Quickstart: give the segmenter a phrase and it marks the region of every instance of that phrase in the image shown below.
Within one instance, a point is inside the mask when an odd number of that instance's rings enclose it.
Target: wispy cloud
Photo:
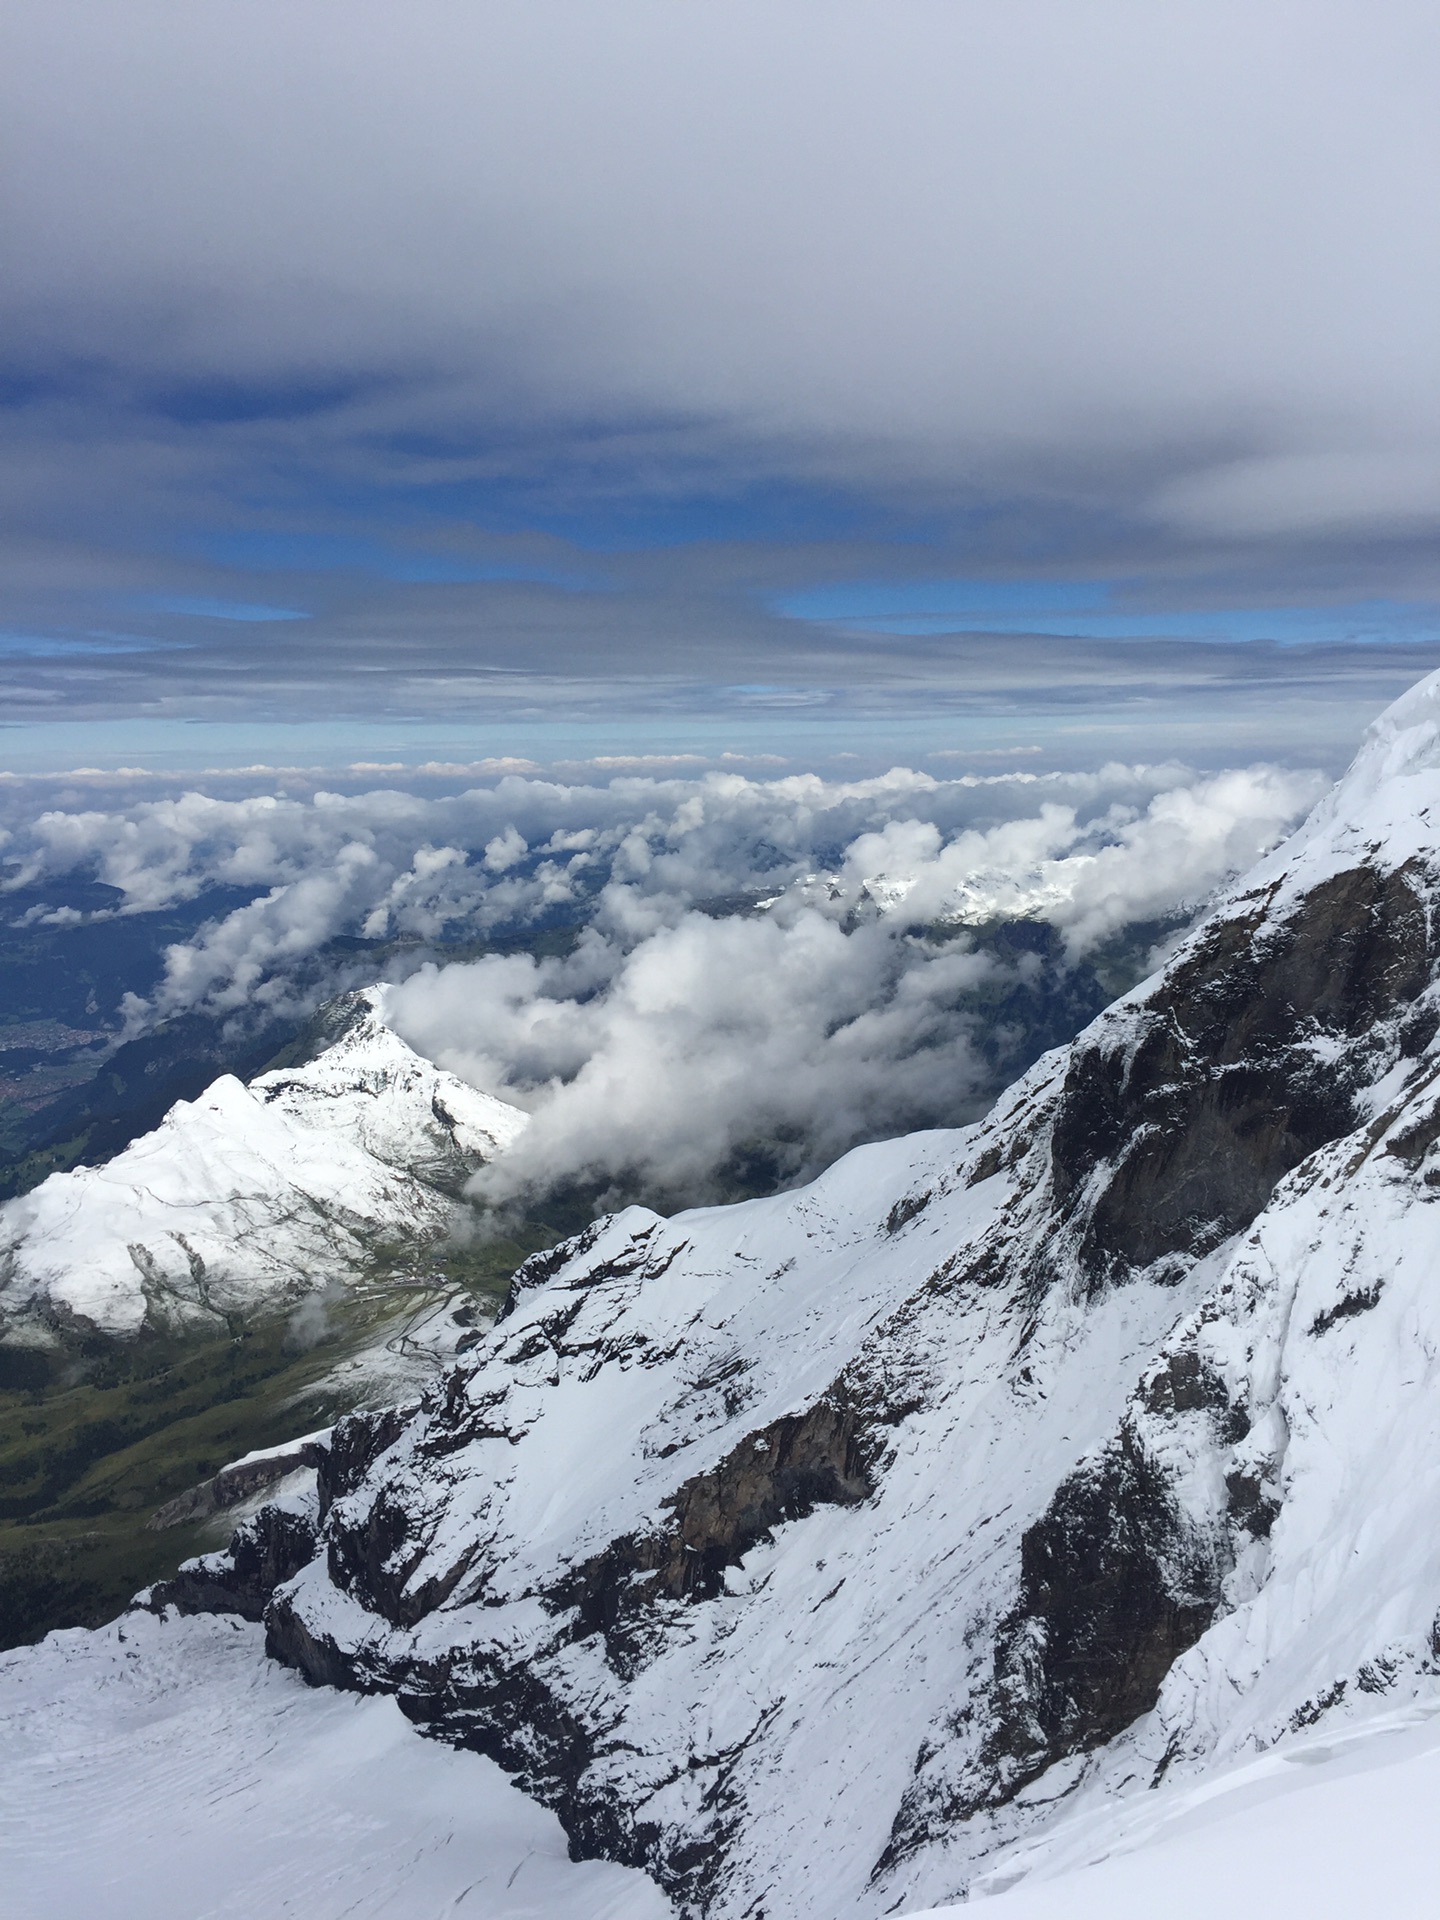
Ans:
[[[200,595],[153,595],[137,600],[136,605],[155,612],[179,614],[207,620],[215,620],[245,624],[263,624],[304,620],[311,618],[307,611],[261,603],[232,601]]]
[[[841,583],[779,595],[775,610],[789,618],[837,626],[851,632],[892,635],[1003,634],[1136,641],[1179,640],[1236,644],[1271,642],[1284,646],[1435,644],[1440,641],[1440,602],[1377,599],[1310,606],[1137,606],[1133,602],[1148,595],[1099,581],[894,579]]]

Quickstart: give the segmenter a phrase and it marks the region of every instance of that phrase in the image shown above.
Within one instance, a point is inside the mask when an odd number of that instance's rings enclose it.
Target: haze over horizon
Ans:
[[[674,758],[860,769],[1038,753],[1055,766],[1175,754],[1203,767],[1262,757],[1339,768],[1368,716],[1440,659],[1435,85],[1440,21],[1420,4],[1011,6],[810,4],[674,10],[655,1],[206,6],[79,0],[61,9],[8,8],[0,69],[5,148],[0,577],[5,766],[18,773],[71,769]]]

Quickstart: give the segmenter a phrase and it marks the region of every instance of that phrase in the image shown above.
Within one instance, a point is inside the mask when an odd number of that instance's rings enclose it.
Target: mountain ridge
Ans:
[[[1437,849],[1427,818],[1440,803],[1440,679],[1431,678],[1378,722],[1351,774],[1290,841],[1238,884],[1159,972],[1029,1072],[978,1127],[859,1149],[800,1193],[662,1220],[633,1208],[520,1269],[504,1321],[418,1410],[341,1422],[322,1481],[313,1555],[273,1592],[266,1613],[270,1650],[314,1680],[391,1693],[432,1734],[489,1752],[562,1816],[576,1852],[646,1867],[686,1914],[859,1916],[952,1897],[1031,1844],[1054,1798],[1145,1783],[1432,1679],[1440,1567],[1354,1551],[1388,1601],[1357,1613],[1351,1572],[1314,1548],[1330,1485],[1368,1474],[1400,1515],[1440,1460],[1440,1440],[1418,1399],[1403,1448],[1346,1413],[1345,1368],[1392,1374],[1396,1341],[1425,1372],[1423,1269],[1433,1179]]]

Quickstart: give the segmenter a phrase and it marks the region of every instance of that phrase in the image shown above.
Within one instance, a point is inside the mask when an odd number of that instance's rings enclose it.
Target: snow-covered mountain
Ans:
[[[384,1022],[384,988],[374,988],[334,1003],[319,1024],[309,1058],[243,1084],[232,1076],[219,1077],[196,1101],[176,1103],[160,1126],[103,1165],[53,1175],[34,1191],[0,1207],[0,1322],[12,1328],[73,1321],[112,1334],[131,1334],[144,1325],[213,1324],[216,1316],[287,1301],[309,1290],[365,1273],[381,1249],[418,1251],[444,1234],[458,1190],[471,1173],[515,1141],[528,1116],[420,1059]]]
[[[235,1565],[192,1568],[179,1601],[264,1606],[271,1651],[316,1681],[395,1694],[406,1714],[445,1739],[489,1753],[561,1816],[577,1853],[645,1867],[688,1914],[828,1920],[924,1907],[1035,1869],[1063,1825],[1157,1782],[1181,1783],[1318,1727],[1436,1693],[1440,1666],[1440,1295],[1434,1284],[1440,1172],[1440,675],[1378,722],[1351,774],[1293,838],[1240,883],[1158,974],[1025,1076],[981,1126],[861,1148],[801,1193],[663,1220],[634,1208],[521,1269],[506,1318],[421,1407],[342,1421],[322,1470],[317,1527],[251,1520]]]

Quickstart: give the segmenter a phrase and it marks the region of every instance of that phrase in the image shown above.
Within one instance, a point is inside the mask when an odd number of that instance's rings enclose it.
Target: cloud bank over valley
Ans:
[[[255,1034],[293,1028],[335,991],[385,978],[389,1022],[426,1057],[534,1115],[521,1146],[483,1174],[478,1197],[497,1204],[567,1185],[675,1200],[801,1177],[862,1139],[973,1117],[1040,1046],[1060,1040],[1143,967],[1152,945],[1286,830],[1319,793],[1318,775],[1261,765],[1204,776],[1179,766],[1113,766],[1091,773],[1028,773],[942,779],[904,769],[853,782],[712,772],[695,778],[619,777],[583,785],[515,774],[457,793],[403,791],[93,796],[45,806],[43,786],[12,792],[1,857],[10,934],[146,926],[183,911],[191,930],[166,946],[152,982],[97,1012],[132,1041],[200,1017],[252,1048]]]

